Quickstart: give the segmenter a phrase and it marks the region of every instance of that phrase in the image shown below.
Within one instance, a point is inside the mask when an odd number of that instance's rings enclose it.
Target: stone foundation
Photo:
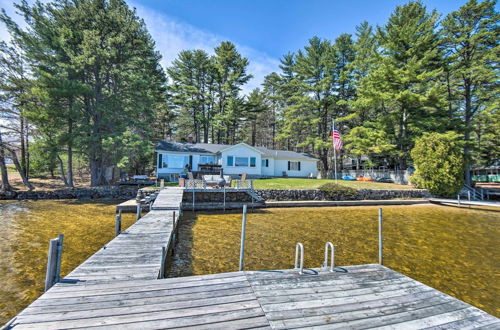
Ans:
[[[274,189],[272,190],[255,190],[255,194],[266,200],[287,201],[316,200],[329,200],[321,190],[317,189],[298,189],[282,190]],[[421,189],[395,190],[383,190],[361,189],[357,191],[357,197],[353,200],[384,200],[398,198],[429,198],[433,196],[426,190]]]
[[[0,200],[24,200],[29,199],[33,200],[54,199],[79,199],[83,200],[96,199],[128,199],[135,198],[137,193],[138,187],[114,186],[108,187],[77,188],[69,189],[63,189],[51,191],[33,190],[35,191],[17,191],[2,193],[0,193]]]

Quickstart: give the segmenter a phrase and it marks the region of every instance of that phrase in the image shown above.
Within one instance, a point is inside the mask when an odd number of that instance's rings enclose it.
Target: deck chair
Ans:
[[[243,173],[241,176],[241,180],[240,178],[241,181],[245,181],[247,177],[247,173]]]
[[[188,173],[188,179],[190,180],[194,180],[194,177],[192,172],[188,172],[187,175]]]

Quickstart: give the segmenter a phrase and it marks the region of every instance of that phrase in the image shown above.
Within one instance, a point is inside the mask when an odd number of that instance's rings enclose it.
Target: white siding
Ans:
[[[224,174],[233,175],[237,175],[245,173],[258,176],[262,175],[261,168],[261,154],[250,147],[243,144],[239,144],[227,149],[222,152],[222,163],[224,170]],[[252,167],[234,166],[235,158],[238,157],[248,157],[246,158],[255,157],[256,159],[256,166]],[[227,156],[233,156],[233,166],[228,166],[227,161]]]
[[[274,176],[278,177],[282,177],[285,171],[289,177],[308,177],[312,173],[315,178],[318,172],[317,167],[317,160],[306,160],[302,159],[298,160],[288,159],[275,159],[274,164]],[[300,161],[301,165],[300,167],[300,171],[292,170],[288,171],[288,161]]]
[[[274,170],[275,162],[274,158],[271,158],[263,156],[262,159],[268,159],[269,161],[269,166],[267,167],[262,167],[262,175],[265,176],[274,176]]]

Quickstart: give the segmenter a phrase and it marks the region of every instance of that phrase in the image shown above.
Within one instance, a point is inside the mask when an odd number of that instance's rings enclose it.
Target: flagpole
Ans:
[[[332,143],[334,155],[334,174],[335,182],[337,182],[337,164],[336,153],[335,142],[334,138],[335,124],[334,119],[332,119]]]

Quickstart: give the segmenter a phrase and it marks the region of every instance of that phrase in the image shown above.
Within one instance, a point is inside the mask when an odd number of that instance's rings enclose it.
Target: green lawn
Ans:
[[[329,182],[335,182],[335,180],[325,179],[312,179],[290,178],[274,178],[270,179],[258,179],[254,180],[254,189],[316,189],[323,184]],[[392,190],[405,189],[415,189],[413,186],[388,183],[368,182],[360,181],[351,181],[337,180],[338,184],[358,189],[388,189]]]

